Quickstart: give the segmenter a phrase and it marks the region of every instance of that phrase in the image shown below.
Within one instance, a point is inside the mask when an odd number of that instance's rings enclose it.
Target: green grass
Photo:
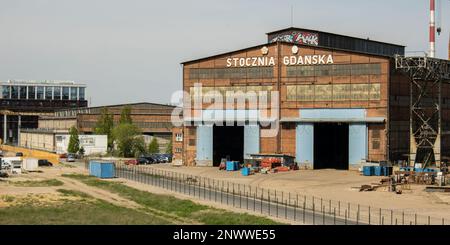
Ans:
[[[20,187],[45,187],[58,186],[62,186],[64,183],[58,180],[54,179],[48,179],[50,180],[34,181],[26,181],[10,182],[10,184]]]
[[[191,213],[199,211],[208,209],[208,207],[201,205],[195,204],[194,202],[187,200],[181,200],[171,196],[167,195],[160,195],[154,194],[144,191],[129,187],[120,183],[114,182],[103,181],[98,179],[94,177],[83,175],[63,175],[63,177],[67,177],[79,180],[88,185],[96,187],[110,191],[144,206],[155,209],[165,212],[174,214],[181,217],[188,217]]]
[[[0,195],[0,199],[5,202],[13,202],[15,199],[15,197],[7,195],[2,195],[1,197]]]
[[[171,224],[168,221],[141,211],[117,206],[101,200],[91,198],[87,195],[83,193],[69,190],[57,190],[65,196],[83,197],[88,199],[74,200],[65,200],[60,203],[51,203],[44,206],[37,205],[33,205],[33,202],[27,202],[4,208],[0,208],[0,224],[17,225],[27,224],[28,225],[102,225],[142,225],[146,224],[155,225],[160,225]]]
[[[136,189],[117,182],[103,181],[91,176],[71,174],[62,176],[78,180],[88,185],[110,191],[130,200],[132,200],[145,207],[151,208],[178,216],[191,219],[201,223],[215,225],[251,225],[255,224],[260,225],[273,225],[280,224],[270,219],[247,214],[237,213],[212,208],[202,205],[197,204],[189,200],[183,200],[167,195],[160,195]]]
[[[59,189],[56,191],[64,195],[65,196],[72,196],[84,198],[92,198],[91,196],[85,193],[79,191],[63,189]]]

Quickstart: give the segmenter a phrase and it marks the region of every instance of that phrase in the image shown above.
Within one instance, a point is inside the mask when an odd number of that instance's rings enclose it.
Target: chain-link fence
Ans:
[[[401,210],[385,209],[342,201],[331,200],[307,195],[302,195],[273,189],[269,189],[227,181],[158,169],[146,166],[138,166],[126,165],[120,162],[116,162],[116,177],[130,180],[166,189],[200,199],[214,202],[270,216],[293,221],[300,224],[317,225],[446,225],[449,221],[443,218],[435,218]]]

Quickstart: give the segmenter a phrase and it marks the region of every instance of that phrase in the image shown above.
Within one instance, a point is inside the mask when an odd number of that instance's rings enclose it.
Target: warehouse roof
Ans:
[[[321,31],[317,30],[301,28],[294,27],[291,27],[287,28],[267,33],[265,34],[269,36],[272,35],[274,35],[278,33],[282,33],[288,31],[299,31],[312,32],[326,34],[335,36],[346,37],[363,41],[367,41],[377,43],[391,45],[401,47],[407,47],[404,45],[397,44],[391,43],[378,41],[369,39],[370,38],[363,38],[334,33]]]

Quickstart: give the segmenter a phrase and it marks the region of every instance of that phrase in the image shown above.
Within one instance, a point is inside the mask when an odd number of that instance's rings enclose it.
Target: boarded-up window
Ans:
[[[372,137],[378,139],[380,138],[380,130],[376,129],[377,130],[373,130]]]
[[[372,141],[372,149],[377,150],[381,149],[380,148],[380,141],[376,140]]]
[[[196,134],[196,129],[195,128],[191,128],[190,130],[189,128],[189,132],[190,136],[195,136]]]
[[[196,139],[189,139],[189,145],[191,146],[195,146],[196,144]]]

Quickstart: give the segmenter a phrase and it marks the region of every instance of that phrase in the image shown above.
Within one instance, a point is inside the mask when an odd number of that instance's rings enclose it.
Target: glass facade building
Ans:
[[[8,81],[0,84],[0,90],[1,99],[24,100],[66,100],[81,101],[85,100],[86,86],[79,84],[75,84],[74,82],[54,81]]]

